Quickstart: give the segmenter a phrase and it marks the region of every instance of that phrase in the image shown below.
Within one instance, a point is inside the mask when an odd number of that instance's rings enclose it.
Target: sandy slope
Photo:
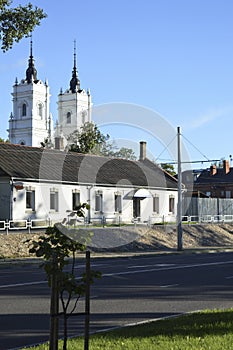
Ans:
[[[108,228],[90,229],[93,233],[92,243],[90,245],[91,250],[96,251],[112,251],[116,252],[139,251],[146,251],[151,250],[155,251],[177,249],[177,239],[176,228],[173,226],[158,226],[151,228],[146,226],[128,227],[124,226],[120,228]],[[197,224],[192,226],[183,225],[183,248],[189,248],[220,247],[233,248],[233,224],[207,224],[201,225]],[[16,233],[7,234],[0,233],[0,258],[11,257],[20,257],[29,256],[28,249],[29,246],[28,239],[36,240],[40,234]]]

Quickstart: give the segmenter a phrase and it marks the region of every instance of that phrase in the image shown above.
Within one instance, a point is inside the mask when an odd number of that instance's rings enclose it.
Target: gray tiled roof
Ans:
[[[5,174],[11,177],[15,177],[23,179],[47,180],[68,182],[101,184],[112,185],[120,184],[124,185],[129,184],[133,186],[146,187],[154,187],[177,188],[177,180],[165,172],[155,164],[147,159],[143,161],[133,161],[124,159],[103,157],[101,156],[78,154],[73,152],[63,152],[56,150],[48,150],[41,148],[23,146],[4,143],[0,143],[0,176]]]

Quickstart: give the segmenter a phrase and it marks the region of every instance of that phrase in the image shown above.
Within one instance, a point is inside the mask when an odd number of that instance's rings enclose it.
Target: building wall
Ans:
[[[6,177],[2,177],[1,179],[0,177],[0,220],[9,220],[11,217],[11,205],[12,201],[11,194],[11,190],[10,179]]]
[[[132,195],[135,191],[129,187],[116,187],[98,186],[92,185],[88,186],[84,185],[68,184],[63,185],[59,184],[29,182],[23,181],[23,188],[18,190],[14,187],[13,194],[13,220],[32,219],[47,219],[48,217],[54,222],[68,220],[73,210],[72,204],[73,200],[73,193],[80,193],[80,203],[88,203],[90,206],[90,210],[86,212],[86,216],[89,221],[99,220],[104,217],[109,222],[132,222],[134,214],[133,196]],[[159,216],[166,216],[166,221],[173,221],[176,214],[177,198],[177,191],[166,191],[150,189],[151,197],[140,199],[140,222],[148,222],[149,218],[155,219]],[[159,212],[153,212],[153,196],[159,196]],[[174,198],[174,212],[169,212],[169,197]],[[121,203],[120,207],[116,208],[116,197],[118,196]],[[101,199],[103,204],[97,208],[97,202]]]
[[[62,130],[64,136],[67,137],[73,132],[80,129],[82,125],[87,122],[91,122],[91,111],[90,113],[91,105],[91,96],[83,90],[79,92],[72,93],[69,89],[66,93],[58,95],[58,119],[59,125]],[[71,122],[67,123],[67,113],[70,113],[70,121]]]
[[[25,145],[32,146],[40,146],[40,144],[48,135],[49,104],[50,95],[48,85],[39,80],[37,83],[32,83],[28,84],[24,79],[19,84],[15,84],[13,88],[13,112],[9,121],[9,139],[11,143],[18,144],[24,143]],[[26,106],[26,115],[23,116],[22,109],[24,103]]]

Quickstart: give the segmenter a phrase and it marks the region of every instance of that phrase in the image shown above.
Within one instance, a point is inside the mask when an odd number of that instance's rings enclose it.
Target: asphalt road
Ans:
[[[91,289],[91,331],[95,331],[137,322],[175,315],[186,312],[210,308],[227,308],[233,306],[233,253],[217,253],[213,254],[170,254],[141,257],[119,258],[99,258],[92,259],[92,269],[103,271],[102,279],[94,284]],[[49,291],[43,270],[34,264],[5,265],[0,264],[0,350],[13,349],[48,340],[49,328]],[[79,316],[70,318],[70,335],[83,333],[83,318]],[[76,267],[77,274],[83,270],[85,265],[85,261],[79,261]],[[84,312],[84,300],[80,299],[78,306],[78,312]]]

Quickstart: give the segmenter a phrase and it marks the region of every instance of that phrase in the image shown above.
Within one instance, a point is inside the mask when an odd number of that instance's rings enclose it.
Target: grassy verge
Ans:
[[[232,349],[233,339],[233,308],[226,310],[216,310],[206,311],[158,321],[142,325],[124,328],[104,333],[95,334],[90,337],[90,350],[208,350],[228,350]],[[68,350],[83,350],[83,338],[77,338],[69,341]],[[31,349],[42,350],[48,350],[48,343]],[[62,343],[59,343],[59,349],[62,349]]]

